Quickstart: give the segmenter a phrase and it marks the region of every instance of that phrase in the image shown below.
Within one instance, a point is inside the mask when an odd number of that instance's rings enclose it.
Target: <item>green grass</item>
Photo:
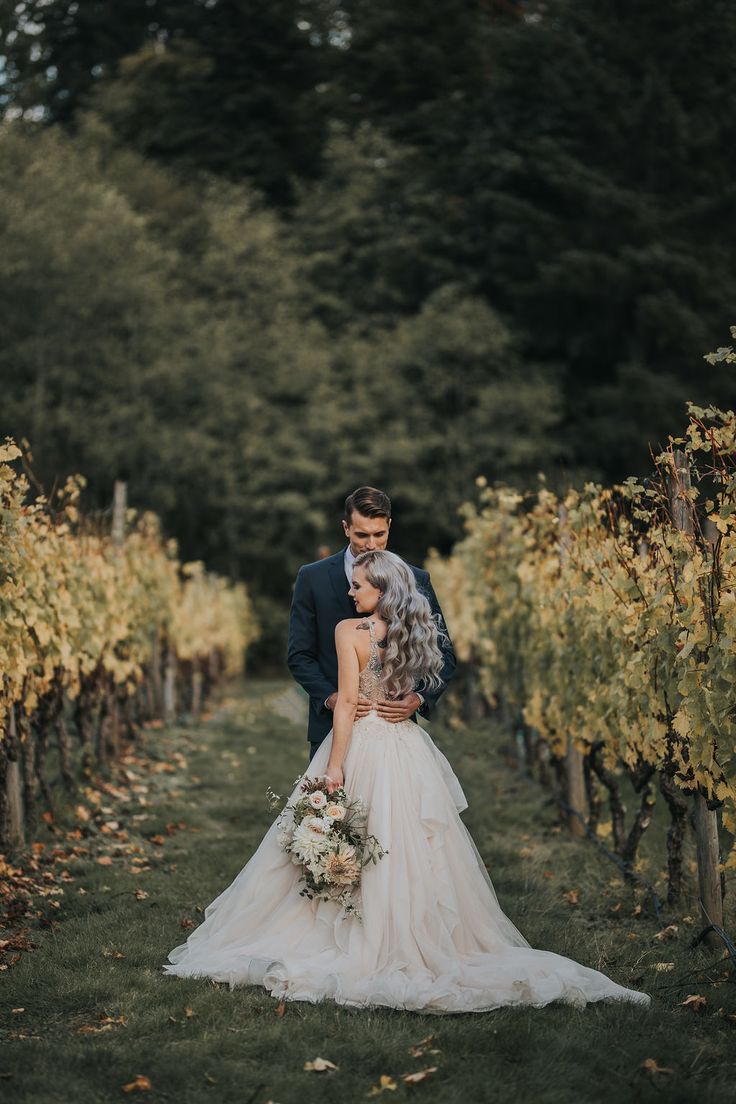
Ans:
[[[87,1102],[132,1099],[229,1104],[330,1104],[366,1100],[379,1079],[435,1065],[439,1070],[424,1082],[381,1094],[393,1103],[412,1097],[427,1102],[557,1102],[684,1101],[730,1102],[736,1077],[736,1024],[717,1011],[736,1012],[736,991],[723,962],[703,949],[691,950],[693,903],[656,920],[642,890],[629,888],[589,842],[572,840],[557,828],[555,809],[537,783],[516,772],[500,734],[490,721],[471,730],[435,727],[432,734],[455,766],[471,805],[464,818],[487,862],[502,906],[534,946],[567,954],[653,996],[652,1009],[604,1003],[578,1010],[561,1006],[442,1017],[386,1010],[360,1011],[325,1005],[288,1004],[280,1017],[277,1002],[260,989],[230,989],[204,981],[165,977],[160,969],[170,948],[186,937],[180,923],[190,921],[239,871],[272,819],[264,798],[267,784],[284,793],[306,761],[301,697],[287,683],[259,683],[237,688],[214,704],[214,716],[196,726],[148,732],[133,768],[139,789],[110,800],[110,814],[142,847],[152,869],[134,876],[125,847],[112,848],[113,866],[100,866],[92,853],[73,863],[54,927],[33,937],[40,945],[0,977],[3,1043],[0,1058],[0,1094],[14,1102]],[[643,874],[661,883],[664,823],[656,822],[643,849]],[[121,1089],[139,1073],[151,1079],[152,1091],[127,1097]],[[304,1062],[319,1055],[337,1063],[337,1072],[304,1072]],[[412,1059],[408,1049],[433,1032],[435,1053]],[[79,1033],[105,1016],[126,1018],[101,1033]],[[692,992],[708,998],[699,1014],[679,1005]],[[654,934],[670,922],[679,926],[675,939],[660,944]],[[674,1072],[648,1076],[640,1067],[649,1058]],[[577,907],[564,900],[570,889],[580,894]],[[674,962],[670,972],[655,971],[655,962]],[[156,758],[175,769],[154,770]],[[167,836],[166,824],[187,826]],[[164,846],[148,842],[160,832]]]

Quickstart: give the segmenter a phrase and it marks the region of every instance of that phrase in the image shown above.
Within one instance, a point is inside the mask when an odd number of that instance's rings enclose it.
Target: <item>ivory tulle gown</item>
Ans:
[[[314,1002],[327,998],[349,1006],[380,1005],[432,1013],[484,1011],[510,1005],[542,1006],[556,1000],[581,1007],[588,1002],[611,1000],[650,1004],[649,995],[623,987],[600,972],[552,952],[533,949],[501,909],[484,864],[459,814],[468,804],[450,764],[425,731],[412,721],[390,724],[373,711],[355,722],[344,764],[345,788],[352,798],[361,797],[370,807],[368,829],[390,853],[362,871],[362,920],[344,915],[338,903],[300,897],[299,869],[277,843],[275,822],[236,879],[205,909],[205,919],[184,944],[171,951],[164,969],[169,974],[210,978],[236,985],[262,985],[276,998]],[[382,694],[380,660],[371,622],[371,656],[360,676],[361,692],[375,702]],[[330,751],[331,733],[320,747],[305,773],[312,777],[325,773]]]

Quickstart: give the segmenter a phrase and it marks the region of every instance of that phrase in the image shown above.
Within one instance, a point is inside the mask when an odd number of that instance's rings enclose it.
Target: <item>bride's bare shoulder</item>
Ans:
[[[335,630],[336,638],[338,635],[343,636],[351,633],[355,628],[361,628],[364,624],[364,619],[360,618],[347,618],[337,623]]]

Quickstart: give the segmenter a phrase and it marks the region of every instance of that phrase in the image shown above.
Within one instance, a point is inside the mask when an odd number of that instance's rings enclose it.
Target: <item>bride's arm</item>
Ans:
[[[355,621],[347,620],[339,623],[335,630],[335,637],[338,662],[338,695],[333,716],[333,731],[331,748],[326,773],[337,785],[343,785],[343,763],[355,717],[359,694],[359,659],[354,645],[355,633]]]

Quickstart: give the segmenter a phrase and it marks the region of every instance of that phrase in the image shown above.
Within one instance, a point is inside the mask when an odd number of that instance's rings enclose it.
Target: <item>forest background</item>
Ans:
[[[726,365],[707,365],[702,355],[727,341],[736,301],[736,6],[727,0],[549,0],[545,4],[507,0],[106,0],[0,0],[0,434],[30,441],[33,471],[47,490],[71,471],[85,474],[87,510],[108,510],[115,478],[127,479],[131,504],[157,511],[185,557],[249,583],[264,627],[262,659],[282,659],[292,580],[299,565],[341,545],[340,512],[345,494],[365,481],[386,488],[395,503],[392,547],[415,562],[463,535],[457,508],[473,494],[476,476],[528,487],[543,468],[552,486],[647,473],[650,449],[683,427],[685,401],[734,405],[736,381]]]

